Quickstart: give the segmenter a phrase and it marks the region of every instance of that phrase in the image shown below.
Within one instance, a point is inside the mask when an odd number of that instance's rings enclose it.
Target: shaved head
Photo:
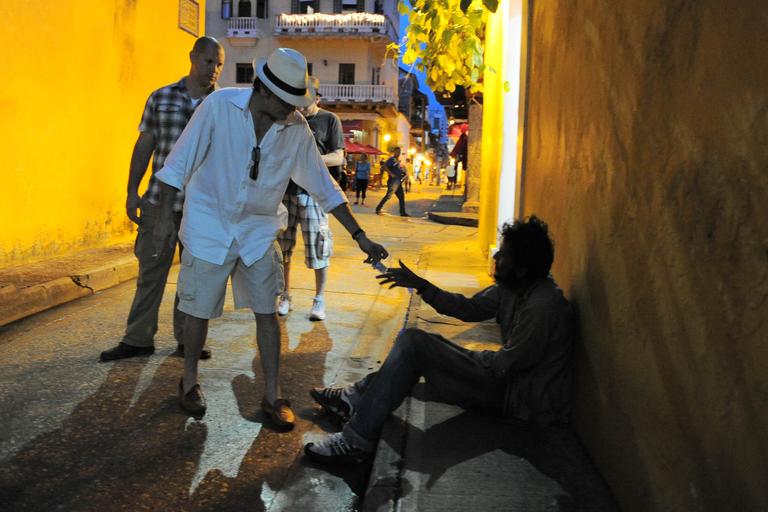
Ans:
[[[208,36],[204,36],[197,39],[191,51],[192,54],[198,54],[205,51],[209,49],[213,49],[217,50],[220,49],[224,50],[222,46],[215,38]]]
[[[189,76],[191,82],[204,89],[208,89],[214,87],[223,68],[225,57],[225,53],[223,48],[217,40],[209,36],[205,36],[197,39],[189,55],[191,66]]]

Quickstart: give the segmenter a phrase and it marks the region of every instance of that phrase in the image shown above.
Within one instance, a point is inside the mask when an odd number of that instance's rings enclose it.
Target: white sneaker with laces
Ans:
[[[291,296],[286,294],[281,294],[279,299],[278,306],[278,314],[281,316],[286,316],[292,308]]]
[[[310,320],[315,321],[321,321],[326,318],[326,314],[325,309],[324,300],[322,296],[316,296],[313,303],[310,315]]]
[[[328,435],[324,440],[317,443],[307,443],[304,448],[305,454],[311,459],[317,462],[330,464],[339,463],[359,463],[369,458],[374,454],[362,450],[352,445],[344,438],[342,432]]]

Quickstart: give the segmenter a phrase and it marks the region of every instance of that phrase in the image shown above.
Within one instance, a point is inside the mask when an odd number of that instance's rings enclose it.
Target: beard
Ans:
[[[509,289],[513,289],[517,288],[520,284],[520,280],[515,274],[514,270],[509,268],[500,268],[496,266],[493,273],[493,277],[496,283],[504,287]]]

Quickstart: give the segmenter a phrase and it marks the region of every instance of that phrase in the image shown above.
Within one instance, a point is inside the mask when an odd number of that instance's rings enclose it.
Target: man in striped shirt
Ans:
[[[151,235],[156,224],[160,198],[159,189],[154,174],[163,167],[165,160],[197,107],[214,89],[223,66],[225,57],[223,48],[214,38],[205,36],[197,39],[189,55],[191,65],[189,75],[176,82],[154,91],[148,98],[139,127],[140,133],[132,154],[128,181],[126,207],[128,218],[139,226],[134,250],[140,265],[136,293],[129,313],[125,335],[119,345],[101,353],[101,361],[107,361],[154,354],[154,336],[158,328],[158,313],[168,274],[174,258],[174,251],[157,252]],[[177,341],[176,355],[182,356],[184,352],[183,337],[184,313],[178,310],[178,298],[175,298],[174,316],[174,335]],[[184,198],[182,190],[173,197],[173,207],[176,238],[180,224]],[[146,171],[152,157],[152,174],[146,194],[140,199],[138,189]],[[200,356],[204,359],[210,358],[210,351],[204,350]],[[180,252],[184,248],[179,244]]]

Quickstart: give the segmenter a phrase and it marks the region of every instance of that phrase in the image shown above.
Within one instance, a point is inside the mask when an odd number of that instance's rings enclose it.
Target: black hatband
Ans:
[[[276,76],[269,68],[266,62],[265,62],[263,67],[263,71],[266,77],[278,87],[284,91],[297,96],[305,96],[307,89],[305,88],[297,88],[290,85],[286,83]]]

